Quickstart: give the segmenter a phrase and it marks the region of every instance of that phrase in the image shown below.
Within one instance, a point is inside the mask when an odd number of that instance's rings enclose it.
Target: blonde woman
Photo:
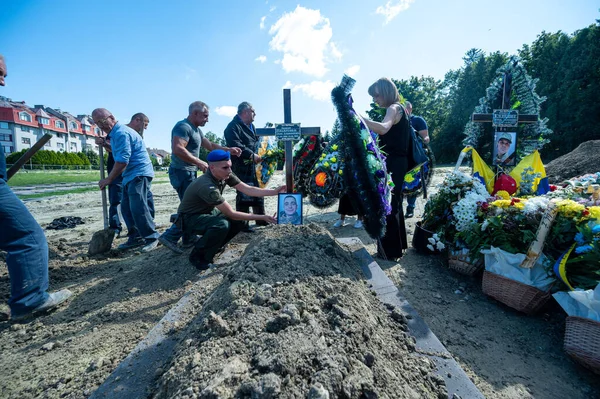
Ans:
[[[379,107],[386,108],[386,113],[382,122],[377,122],[365,119],[368,128],[379,136],[379,143],[383,151],[387,154],[386,163],[387,171],[391,173],[395,188],[392,195],[392,211],[386,220],[386,235],[378,241],[377,255],[385,259],[394,260],[400,258],[407,247],[407,239],[402,206],[402,188],[405,174],[408,170],[408,165],[410,134],[410,123],[405,110],[400,103],[400,96],[394,83],[389,78],[381,78],[369,87],[368,92]]]

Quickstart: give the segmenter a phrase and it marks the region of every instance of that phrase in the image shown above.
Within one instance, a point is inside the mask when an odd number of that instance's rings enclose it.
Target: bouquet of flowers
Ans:
[[[484,185],[476,178],[471,177],[461,172],[452,172],[439,187],[438,192],[431,196],[425,206],[421,227],[424,229],[438,234],[440,240],[455,250],[465,246],[458,233],[467,231],[482,218],[482,214],[478,213],[483,203],[487,204],[489,195]]]
[[[277,167],[277,163],[284,159],[285,155],[283,150],[277,148],[275,138],[273,137],[264,136],[261,141],[257,154],[262,158],[262,161],[257,165],[255,170],[259,185],[263,189],[267,184]]]
[[[554,270],[557,276],[572,290],[576,288],[587,289],[592,289],[600,283],[600,214],[599,217],[591,220],[584,224],[578,227],[578,232],[575,236],[575,242],[555,263]]]
[[[313,136],[301,138],[296,144],[293,149],[293,157],[294,161],[293,166],[294,191],[307,195],[309,191],[307,191],[310,180],[310,173],[321,152],[322,146],[322,140],[320,136],[314,135]]]
[[[341,127],[341,134],[344,143],[343,150],[343,155],[347,171],[346,176],[347,187],[356,194],[358,211],[365,216],[365,230],[373,238],[381,238],[385,233],[386,217],[391,211],[391,192],[393,184],[386,168],[384,156],[363,120],[355,111],[352,106],[353,101],[350,92],[356,82],[345,74],[341,83],[332,90],[332,99],[337,111]]]
[[[343,194],[345,187],[343,179],[344,171],[344,165],[340,150],[340,141],[339,137],[331,141],[330,145],[324,150],[314,164],[310,172],[306,186],[311,204],[319,208],[324,208],[330,205]]]
[[[530,205],[528,200],[516,197],[510,198],[507,192],[500,191],[491,201],[478,204],[477,212],[480,220],[461,233],[460,236],[468,246],[473,257],[478,257],[482,249],[488,249],[492,246],[513,254],[522,253],[527,253],[530,245],[534,240],[545,208],[548,203],[548,199],[532,200]]]

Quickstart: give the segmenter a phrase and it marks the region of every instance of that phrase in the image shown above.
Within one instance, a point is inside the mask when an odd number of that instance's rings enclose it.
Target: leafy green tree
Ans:
[[[99,155],[95,152],[92,150],[88,150],[84,152],[84,153],[88,160],[91,166],[92,165],[94,167],[98,167],[99,165]]]
[[[600,106],[596,98],[600,88],[600,24],[596,23],[569,35],[560,31],[555,33],[542,32],[531,45],[524,45],[519,54],[532,77],[538,79],[537,86],[538,93],[549,98],[542,104],[541,117],[549,118],[548,127],[554,131],[549,144],[541,152],[545,162],[571,151],[583,142],[594,139],[600,139]]]
[[[204,135],[210,142],[225,146],[225,139],[222,137],[217,136],[216,134],[210,131],[204,134]],[[206,161],[209,151],[203,147],[201,147],[199,153],[199,159]]]

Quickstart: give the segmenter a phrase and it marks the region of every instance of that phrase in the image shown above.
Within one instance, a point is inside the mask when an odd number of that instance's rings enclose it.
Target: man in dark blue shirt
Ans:
[[[405,107],[410,120],[411,125],[421,138],[424,144],[428,144],[430,140],[428,132],[428,127],[426,122],[421,116],[412,115],[412,105],[408,100],[405,104]],[[414,212],[417,196],[418,195],[407,195],[407,209],[405,215],[406,218],[410,218],[414,216]]]

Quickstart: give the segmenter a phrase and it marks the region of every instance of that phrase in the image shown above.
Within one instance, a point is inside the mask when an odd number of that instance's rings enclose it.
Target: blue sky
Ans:
[[[357,80],[353,94],[356,109],[363,113],[369,106],[368,86],[382,75],[398,79],[424,75],[442,79],[447,70],[460,68],[465,53],[471,48],[514,53],[525,43],[530,44],[541,31],[571,33],[594,23],[600,17],[598,0],[557,1],[553,0],[419,0],[237,1],[217,0],[159,1],[45,1],[3,0],[0,15],[0,52],[4,54],[8,65],[7,85],[0,93],[15,100],[58,108],[74,114],[89,114],[96,107],[106,107],[120,120],[126,122],[136,112],[145,112],[151,120],[145,139],[147,146],[170,150],[170,133],[174,124],[187,116],[187,106],[200,99],[210,105],[211,117],[203,130],[221,134],[241,101],[250,101],[257,111],[256,126],[283,121],[282,88],[292,88],[292,120],[306,126],[320,126],[323,131],[332,129],[336,113],[328,95],[346,71]]]

